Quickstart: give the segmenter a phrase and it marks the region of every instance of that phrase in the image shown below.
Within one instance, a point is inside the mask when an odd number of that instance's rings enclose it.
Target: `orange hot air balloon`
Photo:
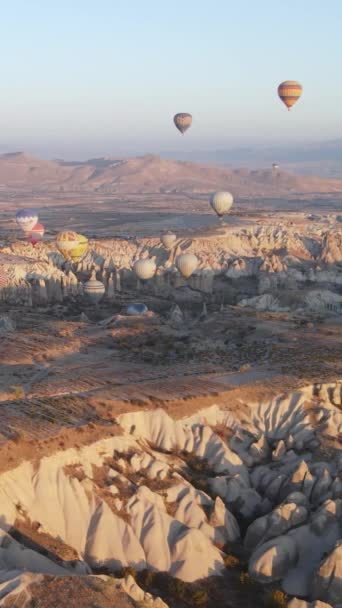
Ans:
[[[192,122],[192,115],[188,113],[177,113],[174,117],[174,123],[176,127],[181,133],[183,135],[187,129],[191,126]]]
[[[292,81],[288,80],[281,83],[278,87],[278,94],[280,98],[289,110],[298,100],[301,96],[303,89],[301,84],[296,81]]]

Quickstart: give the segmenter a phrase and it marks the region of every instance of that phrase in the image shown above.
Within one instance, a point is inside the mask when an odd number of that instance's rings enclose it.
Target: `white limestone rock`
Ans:
[[[336,608],[341,608],[342,604],[342,541],[339,540],[332,551],[321,564],[314,579],[313,597],[328,602]]]
[[[304,523],[308,517],[308,512],[305,507],[296,505],[295,503],[286,503],[276,508],[269,514],[254,521],[248,528],[244,541],[244,545],[247,549],[251,550],[273,538],[284,535],[292,528]]]
[[[298,557],[298,552],[296,544],[294,540],[287,536],[279,536],[258,547],[251,557],[249,563],[249,575],[260,583],[268,583],[281,580],[291,568],[295,567]]]

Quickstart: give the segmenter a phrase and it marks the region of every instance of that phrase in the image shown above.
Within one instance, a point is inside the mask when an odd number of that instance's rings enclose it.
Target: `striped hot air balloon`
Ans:
[[[302,86],[299,82],[295,81],[288,80],[281,83],[278,87],[278,94],[280,98],[289,110],[290,110],[292,106],[296,103],[301,96],[303,90]]]
[[[192,115],[188,113],[177,113],[174,117],[174,123],[176,127],[181,133],[182,135],[188,130],[192,123]]]
[[[16,217],[16,221],[18,225],[24,233],[30,232],[35,225],[37,224],[38,220],[38,216],[37,212],[33,209],[22,209],[17,212]]]

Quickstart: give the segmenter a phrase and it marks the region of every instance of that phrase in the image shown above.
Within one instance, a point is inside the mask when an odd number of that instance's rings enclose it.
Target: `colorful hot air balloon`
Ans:
[[[88,239],[83,235],[77,233],[77,240],[78,238],[77,244],[70,252],[70,257],[73,263],[77,263],[81,261],[87,252],[89,243],[88,244]]]
[[[77,263],[82,259],[86,253],[88,248],[88,239],[84,236],[72,231],[67,231],[58,233],[56,240],[56,244],[58,249],[65,259]]]
[[[104,284],[96,279],[96,275],[95,271],[93,271],[90,278],[84,285],[84,292],[86,296],[93,304],[97,304],[103,297],[105,293],[105,288]]]
[[[296,103],[300,97],[303,91],[302,86],[298,81],[292,81],[288,80],[281,83],[278,87],[278,94],[280,98],[289,110]]]
[[[171,249],[177,239],[176,234],[169,232],[161,236],[161,241],[163,245],[166,249]]]
[[[155,263],[153,259],[141,259],[136,261],[133,268],[136,275],[138,279],[143,281],[151,279],[155,275],[157,268]]]
[[[16,221],[18,225],[24,233],[30,232],[35,225],[37,224],[38,220],[38,215],[36,211],[32,209],[23,209],[18,211],[16,215]]]
[[[198,258],[193,254],[189,253],[185,253],[179,255],[176,260],[176,265],[179,271],[184,278],[189,278],[193,273],[196,269],[198,265]]]
[[[37,223],[28,234],[27,237],[28,241],[34,246],[43,238],[45,231],[45,229],[43,225],[39,223]]]
[[[221,217],[230,210],[233,204],[234,200],[232,194],[229,192],[220,191],[213,194],[210,200],[210,204],[213,209],[218,216]]]
[[[174,117],[174,123],[177,129],[183,134],[188,130],[192,123],[192,115],[188,113],[177,113]]]

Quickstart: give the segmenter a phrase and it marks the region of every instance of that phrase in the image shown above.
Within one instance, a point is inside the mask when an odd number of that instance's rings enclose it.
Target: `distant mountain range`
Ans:
[[[211,162],[233,166],[241,166],[266,167],[274,162],[281,163],[285,168],[293,171],[298,174],[323,176],[324,177],[342,177],[342,139],[337,139],[332,141],[309,144],[262,146],[263,145],[233,147],[228,149],[215,150],[183,151],[166,151],[161,154],[164,158],[188,160],[204,162]]]
[[[167,160],[154,155],[125,159],[97,158],[82,162],[68,162],[61,160],[42,160],[19,152],[0,155],[0,188],[18,191],[43,192],[91,192],[121,194],[167,193],[205,193],[226,188],[235,195],[245,197],[258,197],[269,196],[276,197],[304,193],[342,193],[342,179],[326,179],[319,177],[308,177],[295,175],[282,170],[275,171],[270,168],[253,170],[246,168],[230,168],[220,165],[206,164],[175,160]]]

